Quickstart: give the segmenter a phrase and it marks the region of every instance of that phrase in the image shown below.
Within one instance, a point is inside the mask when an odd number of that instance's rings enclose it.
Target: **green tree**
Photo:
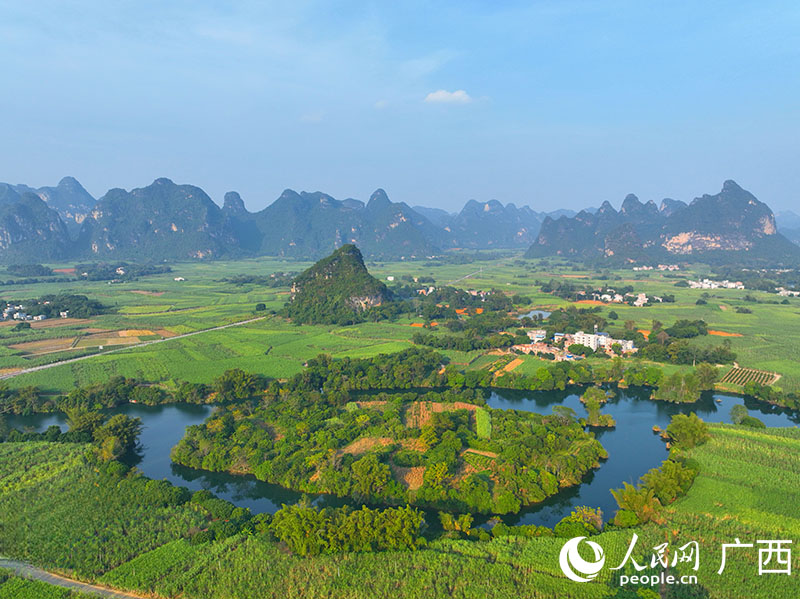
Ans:
[[[613,489],[611,492],[617,502],[620,509],[617,516],[624,512],[630,512],[634,514],[639,523],[645,523],[656,519],[657,513],[661,506],[653,490],[644,487],[638,488],[629,483],[625,482],[622,489]],[[614,523],[621,524],[616,517]],[[623,515],[621,519],[626,518]]]
[[[692,448],[706,442],[710,437],[707,424],[696,415],[693,411],[690,415],[677,414],[672,417],[671,421],[666,430],[671,440],[677,445],[683,448]]]
[[[378,461],[376,454],[370,453],[352,464],[352,468],[354,479],[354,491],[361,496],[365,498],[374,497],[381,497],[391,479],[391,473],[388,466]]]
[[[104,459],[117,459],[127,452],[135,448],[139,434],[141,433],[142,425],[141,418],[132,418],[123,414],[115,414],[105,424],[94,431],[94,439],[101,448]]]
[[[84,433],[94,434],[95,430],[102,426],[105,417],[98,411],[90,410],[81,406],[74,407],[65,409],[65,413],[67,417],[67,423],[70,431],[78,433]]]
[[[697,365],[695,371],[699,384],[700,390],[711,390],[714,388],[714,384],[719,380],[719,373],[717,368],[710,364],[704,362]]]
[[[733,424],[740,424],[745,417],[749,416],[749,412],[745,406],[741,404],[737,404],[731,408],[730,414],[731,420]]]

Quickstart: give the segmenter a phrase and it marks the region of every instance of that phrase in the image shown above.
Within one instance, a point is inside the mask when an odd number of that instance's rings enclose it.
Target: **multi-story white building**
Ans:
[[[633,341],[629,340],[612,338],[608,333],[597,333],[591,334],[580,331],[572,335],[572,343],[583,345],[590,348],[596,352],[598,348],[609,349],[615,344],[619,344],[623,351],[631,351],[635,349]]]

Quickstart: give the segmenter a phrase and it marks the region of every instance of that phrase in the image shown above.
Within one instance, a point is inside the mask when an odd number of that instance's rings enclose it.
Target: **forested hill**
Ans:
[[[378,188],[366,202],[350,198],[341,201],[323,192],[298,192],[288,189],[264,209],[250,213],[237,192],[226,192],[222,208],[198,186],[179,184],[162,177],[147,186],[130,190],[111,189],[97,201],[73,177],[65,177],[56,187],[35,187],[0,183],[0,203],[18,224],[0,224],[0,263],[32,263],[50,260],[94,259],[165,260],[231,258],[262,255],[284,256],[302,259],[318,259],[344,244],[356,244],[372,259],[411,259],[435,256],[450,248],[525,248],[534,240],[545,214],[509,203],[468,201],[458,214],[392,201],[384,190]],[[22,206],[25,193],[37,196],[49,211]],[[61,224],[66,225],[66,234],[60,235]]]
[[[581,259],[612,261],[667,260],[675,256],[721,263],[792,265],[800,264],[800,249],[780,234],[770,208],[733,182],[728,180],[719,194],[702,196],[689,204],[665,198],[659,206],[628,195],[618,212],[606,201],[598,210],[538,212],[512,203],[468,201],[458,213],[392,201],[383,189],[376,190],[366,203],[352,198],[340,200],[321,192],[298,192],[288,189],[262,211],[250,212],[237,192],[228,192],[221,207],[199,187],[160,178],[147,186],[130,190],[112,189],[97,201],[73,178],[65,177],[56,187],[33,187],[0,183],[0,263],[19,264],[74,260],[111,259],[141,261],[232,258],[265,255],[317,260],[344,244],[355,244],[371,259],[389,260],[430,258],[450,249],[526,249],[530,257],[559,255]],[[784,232],[791,222],[781,219]]]
[[[796,265],[800,262],[800,249],[778,232],[774,215],[769,207],[733,181],[728,180],[718,194],[700,196],[689,204],[665,199],[659,207],[652,201],[643,204],[634,194],[627,196],[618,212],[607,201],[594,213],[583,211],[573,217],[547,218],[542,225],[538,238],[528,251],[527,257],[560,256],[615,262],[691,259],[717,263]]]
[[[390,293],[384,284],[371,276],[365,267],[361,253],[357,247],[351,244],[347,244],[336,250],[329,256],[321,260],[298,276],[293,283],[291,300],[287,305],[286,314],[296,323],[351,324],[357,320],[359,313],[381,304],[389,299]]]

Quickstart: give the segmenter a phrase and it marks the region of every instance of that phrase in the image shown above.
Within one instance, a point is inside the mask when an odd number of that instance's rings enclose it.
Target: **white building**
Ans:
[[[744,284],[739,281],[735,282],[726,280],[720,281],[716,281],[705,278],[698,281],[688,281],[690,288],[697,289],[731,289],[744,290],[745,288]]]
[[[647,304],[648,303],[648,299],[647,295],[643,293],[639,293],[636,298],[636,300],[632,303],[636,307],[641,307]]]
[[[614,344],[619,344],[623,351],[632,351],[636,348],[632,340],[614,339],[607,333],[602,333],[590,334],[580,331],[572,335],[572,343],[587,346],[596,352],[600,348],[606,350],[610,349]]]
[[[788,290],[783,287],[779,287],[775,289],[777,290],[779,296],[784,297],[800,297],[800,291],[794,290]]]
[[[534,342],[538,342],[543,341],[546,337],[546,330],[542,329],[533,330],[526,332],[529,339]]]

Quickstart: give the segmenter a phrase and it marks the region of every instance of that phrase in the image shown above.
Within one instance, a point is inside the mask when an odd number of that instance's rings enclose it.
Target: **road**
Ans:
[[[19,576],[25,578],[39,581],[56,586],[84,593],[89,593],[102,597],[112,599],[141,599],[143,596],[118,591],[81,582],[53,574],[22,561],[12,560],[0,557],[0,567],[14,571]]]
[[[125,351],[132,349],[175,340],[205,333],[243,325],[257,321],[262,320],[267,317],[262,316],[246,320],[183,334],[172,337],[149,341],[131,345],[127,345],[119,348],[88,355],[37,366],[0,375],[0,380],[12,378],[20,375],[43,370],[50,368],[80,361],[94,358],[98,356]]]

